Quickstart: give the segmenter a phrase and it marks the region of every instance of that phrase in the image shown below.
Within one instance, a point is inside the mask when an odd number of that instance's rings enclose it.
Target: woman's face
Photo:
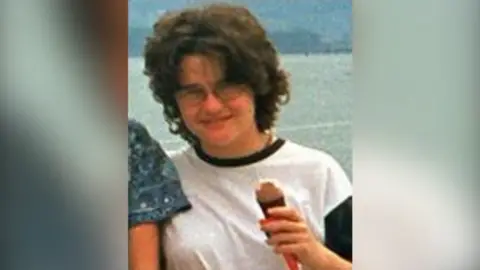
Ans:
[[[249,134],[257,129],[255,122],[253,93],[249,87],[245,85],[230,85],[223,81],[224,75],[220,63],[214,58],[202,55],[190,55],[184,57],[181,62],[180,69],[179,80],[181,88],[176,94],[176,99],[183,121],[186,126],[200,141],[202,145],[217,147],[227,146],[243,136]]]

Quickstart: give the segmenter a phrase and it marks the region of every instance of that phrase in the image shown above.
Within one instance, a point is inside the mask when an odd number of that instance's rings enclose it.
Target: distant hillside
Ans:
[[[297,31],[274,31],[269,34],[270,38],[277,48],[280,53],[288,54],[307,53],[336,53],[351,52],[351,45],[348,39],[343,40],[326,42],[322,40],[321,34],[311,32],[304,30],[299,30]],[[133,57],[142,55],[146,36],[151,35],[151,30],[148,28],[129,28],[129,56]]]
[[[280,52],[288,53],[351,52],[351,19],[352,7],[351,0],[224,0],[220,2],[231,2],[247,6],[260,20],[266,28]],[[219,2],[212,0],[177,0],[173,1],[153,0],[129,0],[129,22],[130,32],[129,36],[130,56],[136,56],[141,55],[145,36],[149,34],[151,25],[159,15],[166,10],[179,9],[193,5],[197,5],[208,2]]]
[[[173,1],[157,0],[129,0],[129,26],[139,28],[150,27],[159,14],[167,10],[175,10],[194,5],[198,5],[209,2],[229,2],[246,6],[258,17],[269,31],[281,31],[297,29],[304,29],[324,35],[324,37],[333,39],[340,38],[346,33],[350,36],[351,30],[352,0],[224,0],[220,1],[210,0],[177,0]]]

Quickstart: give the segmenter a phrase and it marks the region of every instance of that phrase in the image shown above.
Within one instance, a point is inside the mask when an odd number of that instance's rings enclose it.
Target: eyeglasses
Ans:
[[[209,94],[201,85],[193,84],[185,86],[177,92],[176,92],[175,96],[178,102],[190,105],[198,105],[203,103],[207,98]],[[219,99],[223,102],[231,101],[248,92],[248,89],[246,85],[238,84],[228,84],[224,83],[219,85],[213,90],[213,94]]]

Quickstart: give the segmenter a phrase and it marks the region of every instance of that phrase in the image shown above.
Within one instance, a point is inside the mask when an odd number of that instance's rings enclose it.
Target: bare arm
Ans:
[[[161,264],[161,237],[160,225],[180,212],[190,209],[191,205],[182,189],[178,173],[173,163],[166,154],[158,142],[153,139],[142,124],[133,120],[129,120],[128,127],[129,154],[128,159],[129,182],[128,195],[129,263],[129,270],[160,270]]]
[[[160,233],[157,223],[143,223],[129,229],[129,270],[160,270],[160,253],[161,249],[160,244]]]

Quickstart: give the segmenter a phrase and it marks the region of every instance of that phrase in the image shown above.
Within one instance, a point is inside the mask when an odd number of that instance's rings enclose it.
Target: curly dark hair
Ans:
[[[145,67],[144,74],[148,76],[150,80],[149,86],[153,93],[154,99],[163,105],[163,112],[171,133],[179,135],[190,144],[197,144],[197,138],[184,126],[175,98],[175,93],[180,87],[178,78],[180,61],[187,55],[200,54],[214,57],[219,60],[223,69],[225,82],[249,85],[254,94],[255,110],[255,119],[258,130],[262,132],[272,128],[277,118],[280,105],[286,104],[290,98],[290,88],[286,71],[280,67],[278,56],[275,46],[269,39],[265,30],[256,18],[247,8],[228,4],[212,4],[201,7],[184,9],[180,11],[164,13],[154,25],[153,34],[147,38],[144,54],[145,60]]]

